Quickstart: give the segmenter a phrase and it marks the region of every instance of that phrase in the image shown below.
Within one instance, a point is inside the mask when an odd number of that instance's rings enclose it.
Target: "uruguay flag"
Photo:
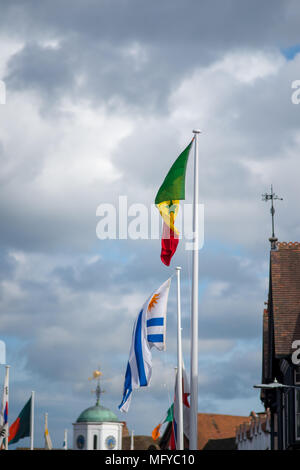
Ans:
[[[154,347],[161,351],[166,349],[166,316],[169,291],[171,282],[171,278],[169,278],[149,297],[143,306],[134,324],[130,354],[125,376],[123,398],[119,408],[122,412],[127,412],[130,404],[132,391],[137,388],[149,385],[152,373],[152,360],[151,349]]]

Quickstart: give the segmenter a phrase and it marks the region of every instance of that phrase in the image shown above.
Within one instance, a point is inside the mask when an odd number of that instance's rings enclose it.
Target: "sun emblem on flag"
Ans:
[[[154,294],[149,303],[148,310],[151,311],[151,310],[158,302],[158,300],[160,296],[160,294]]]

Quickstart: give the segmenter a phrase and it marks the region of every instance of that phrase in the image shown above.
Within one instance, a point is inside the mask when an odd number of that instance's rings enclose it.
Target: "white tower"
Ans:
[[[122,450],[122,429],[123,423],[119,422],[117,416],[110,410],[100,405],[100,396],[103,391],[100,387],[100,378],[101,372],[97,370],[93,374],[92,378],[97,379],[98,383],[95,391],[97,399],[96,405],[86,409],[80,415],[75,423],[73,423],[73,450]]]

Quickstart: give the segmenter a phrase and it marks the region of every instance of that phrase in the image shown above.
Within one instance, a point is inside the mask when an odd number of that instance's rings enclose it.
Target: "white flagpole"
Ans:
[[[34,405],[35,393],[36,392],[32,391],[31,396],[31,409],[30,428],[30,450],[33,450],[34,448]]]
[[[176,397],[178,405],[178,427],[176,447],[177,450],[184,450],[183,429],[183,408],[182,385],[182,352],[181,329],[181,308],[180,285],[180,275],[181,267],[176,267],[177,279],[177,392],[178,396]]]
[[[191,327],[191,385],[190,408],[190,433],[189,444],[190,450],[197,450],[198,431],[197,427],[198,411],[198,252],[199,248],[198,217],[198,135],[201,130],[193,130],[195,139],[194,152],[194,189],[193,212],[193,230],[194,234],[192,284],[192,304]]]
[[[8,365],[5,366],[6,370],[6,376],[5,381],[7,389],[7,390],[4,391],[4,396],[6,393],[7,397],[7,402],[9,407],[9,372],[10,366]],[[6,425],[5,444],[5,450],[8,450],[8,446],[9,430],[9,426],[8,421]]]
[[[45,413],[44,420],[44,429],[45,445],[45,449],[48,449],[49,448],[48,444],[47,437],[46,433],[48,429],[48,413]]]
[[[68,448],[67,436],[68,432],[67,429],[65,429],[64,434],[64,449],[67,450]]]
[[[130,450],[134,450],[134,432],[132,429],[131,434],[131,439]]]

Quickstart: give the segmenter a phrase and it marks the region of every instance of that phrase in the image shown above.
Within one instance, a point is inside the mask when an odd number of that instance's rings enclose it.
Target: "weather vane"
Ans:
[[[265,201],[271,200],[271,207],[270,211],[272,218],[272,235],[269,239],[269,240],[271,243],[271,250],[275,250],[276,248],[276,243],[278,239],[275,237],[274,224],[274,217],[275,211],[273,203],[274,200],[282,200],[284,199],[279,197],[273,192],[273,188],[271,184],[271,192],[270,194],[266,193],[262,195],[262,200]]]
[[[92,377],[89,377],[89,380],[97,380],[97,384],[96,389],[91,392],[94,393],[95,393],[97,401],[96,402],[96,406],[99,406],[100,402],[100,398],[101,394],[105,393],[105,390],[101,389],[100,384],[100,378],[103,374],[102,373],[99,369],[100,369],[100,365],[98,368],[98,369],[93,371],[93,373]]]

